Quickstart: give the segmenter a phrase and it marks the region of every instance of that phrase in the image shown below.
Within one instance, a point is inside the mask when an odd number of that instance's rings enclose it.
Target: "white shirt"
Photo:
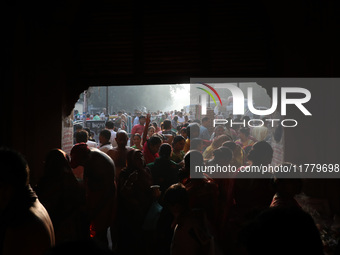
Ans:
[[[113,147],[116,147],[117,145],[117,143],[115,139],[116,137],[116,132],[112,129],[108,129],[111,133],[110,142]]]
[[[113,149],[113,148],[111,144],[107,144],[98,148],[99,150],[105,153],[107,153],[107,151],[110,151],[108,150]]]
[[[133,126],[137,125],[138,123],[139,125],[139,118],[140,117],[136,116],[133,122]]]
[[[178,116],[178,122],[180,123],[184,123],[185,121],[184,115],[183,117]]]
[[[87,141],[87,143],[85,144],[87,144],[89,148],[97,148],[98,146],[96,142],[91,141]]]

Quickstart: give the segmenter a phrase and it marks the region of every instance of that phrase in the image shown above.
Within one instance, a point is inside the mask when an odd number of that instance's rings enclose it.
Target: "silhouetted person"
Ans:
[[[8,149],[0,149],[0,160],[1,164],[0,171],[0,254],[9,254],[42,255],[51,247],[55,244],[55,239],[53,226],[47,211],[38,199],[36,195],[29,185],[29,168],[23,156],[16,152]]]
[[[153,184],[155,185],[159,185],[160,187],[160,191],[164,193],[166,189],[170,187],[171,185],[176,183],[179,182],[179,165],[174,162],[170,159],[170,157],[172,150],[171,146],[168,144],[163,144],[160,146],[159,153],[159,158],[158,158],[153,162],[147,165],[150,169],[153,180]]]
[[[89,158],[86,163],[84,169],[84,181],[86,193],[86,211],[88,222],[89,237],[92,237],[100,245],[104,247],[108,247],[108,244],[113,240],[108,240],[107,236],[108,230],[113,224],[115,219],[116,188],[115,179],[115,167],[111,158],[106,154],[98,150],[94,150],[89,153]]]
[[[88,139],[88,134],[86,130],[81,130],[75,133],[76,144],[77,143],[86,143]]]
[[[198,138],[200,133],[200,128],[198,124],[196,123],[192,123],[188,125],[187,129],[187,133],[188,139],[187,137],[186,143],[183,150],[185,153],[189,151],[191,149],[190,146],[190,140],[196,138]]]
[[[164,197],[164,204],[173,215],[174,219],[173,224],[174,232],[171,246],[170,255],[187,254],[185,255],[214,254],[214,249],[213,238],[210,233],[204,211],[200,210],[192,210],[189,205],[189,195],[186,189],[182,184],[178,183],[171,186],[166,190]]]
[[[238,168],[242,166],[244,162],[244,153],[241,147],[234,142],[232,141],[227,141],[222,144],[223,147],[226,147],[232,150],[233,154],[233,157],[230,163],[231,165],[236,167]]]
[[[311,216],[298,208],[292,207],[290,208],[271,208],[265,211],[255,218],[256,219],[242,231],[241,240],[244,243],[249,255],[261,254],[265,255],[273,254],[284,255],[288,254],[299,255],[303,254],[314,255],[323,255],[323,248],[319,232]]]
[[[254,173],[237,173],[246,178],[236,178],[235,182],[234,191],[234,196],[239,216],[249,213],[254,210],[261,210],[270,206],[273,197],[275,193],[272,184],[272,174],[268,173],[264,174],[260,173],[256,173],[261,175],[261,178],[253,178]],[[271,163],[273,155],[273,150],[270,145],[270,144],[264,141],[261,141],[254,144],[249,154],[247,159],[251,161],[251,166],[267,166]]]
[[[83,143],[79,143],[74,145],[70,152],[71,160],[70,165],[74,174],[78,181],[82,183],[83,180],[84,166],[89,156],[90,150],[87,144]]]
[[[218,192],[217,215],[215,224],[219,235],[221,236],[224,235],[226,230],[228,226],[227,225],[229,218],[230,213],[232,208],[234,204],[233,189],[234,182],[230,173],[219,173],[218,176],[215,172],[216,178],[212,175],[212,177],[218,188]],[[229,167],[230,164],[233,157],[233,153],[232,150],[226,147],[221,147],[213,151],[214,158],[207,162],[207,166],[212,166]]]
[[[121,130],[117,132],[116,137],[117,147],[114,148],[106,152],[111,157],[114,162],[116,169],[116,178],[118,178],[121,170],[122,169],[127,166],[126,165],[127,154],[131,149],[131,148],[127,146],[128,139],[128,135],[125,130]]]
[[[85,143],[91,148],[97,148],[97,143],[94,141],[89,141],[90,131],[87,127],[86,129],[78,131],[75,135],[76,143]]]
[[[184,158],[185,165],[180,172],[180,179],[181,183],[185,186],[188,192],[189,196],[190,207],[193,209],[203,209],[207,215],[208,219],[212,225],[215,223],[217,214],[218,206],[217,202],[218,200],[218,188],[215,182],[210,178],[202,173],[200,173],[200,176],[195,176],[195,178],[191,178],[190,167],[192,172],[193,170],[194,172],[195,166],[204,166],[203,155],[198,151],[192,150],[187,153]]]
[[[294,197],[300,193],[302,189],[302,181],[298,173],[275,173],[274,184],[275,190],[276,192],[271,203],[270,207],[296,207],[301,209],[301,207],[295,199]],[[293,169],[293,165],[290,163],[285,163],[280,166]],[[286,178],[288,174],[290,178]]]
[[[200,138],[194,138],[190,140],[190,150],[197,150],[201,152],[202,152],[204,147],[203,140]]]
[[[67,154],[61,150],[57,149],[52,149],[47,155],[45,159],[44,172],[36,188],[39,199],[49,213],[54,227],[56,239],[56,244],[66,241],[72,241],[77,240],[82,237],[80,225],[81,225],[80,207],[83,205],[85,197],[81,192],[79,184],[76,179],[69,164],[69,160]]]
[[[119,235],[119,241],[118,246],[119,254],[145,254],[146,250],[146,243],[143,238],[144,238],[142,226],[148,211],[153,201],[152,191],[150,187],[152,184],[152,178],[149,171],[146,167],[142,152],[138,150],[132,150],[127,153],[127,167],[122,170],[119,176],[118,185],[118,213]]]

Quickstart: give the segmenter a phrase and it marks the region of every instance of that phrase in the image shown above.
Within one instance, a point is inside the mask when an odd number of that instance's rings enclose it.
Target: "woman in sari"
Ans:
[[[231,138],[229,136],[225,135],[221,135],[217,137],[216,137],[213,141],[211,145],[207,147],[205,151],[203,153],[204,160],[209,160],[213,158],[213,151],[218,148],[221,147],[224,142],[231,140]]]
[[[242,148],[243,149],[250,145],[252,145],[254,144],[254,140],[250,138],[250,129],[246,127],[241,127],[239,131],[239,139],[235,141],[236,144],[241,146]]]

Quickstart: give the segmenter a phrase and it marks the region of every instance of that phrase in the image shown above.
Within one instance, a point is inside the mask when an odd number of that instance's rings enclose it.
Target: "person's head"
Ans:
[[[155,129],[154,126],[149,126],[148,131],[148,137],[150,137],[155,133]]]
[[[123,112],[120,110],[118,112],[118,116],[121,116]]]
[[[227,141],[223,143],[222,146],[225,147],[226,147],[232,150],[233,151],[234,151],[236,147],[236,143],[232,141]]]
[[[189,198],[188,193],[184,185],[180,183],[178,183],[170,186],[165,192],[163,199],[163,201],[165,205],[171,212],[174,216],[177,216],[186,211],[189,210]]]
[[[190,148],[191,150],[195,150],[202,151],[203,149],[203,140],[200,138],[193,138],[195,139],[191,139],[190,144]]]
[[[75,144],[71,150],[70,154],[71,158],[71,160],[70,164],[73,169],[78,167],[79,166],[84,166],[86,161],[87,161],[90,151],[90,150],[87,144],[85,143],[77,143],[79,144]]]
[[[250,134],[250,129],[247,127],[243,127],[239,129],[239,136],[241,140],[245,140],[248,139],[248,138]]]
[[[161,139],[161,143],[162,143],[167,139],[164,135],[159,133],[155,133],[153,136],[159,137]]]
[[[274,177],[274,183],[275,189],[278,194],[283,197],[289,197],[293,198],[297,194],[301,193],[302,189],[302,181],[300,176],[299,173],[275,172]],[[286,162],[281,165],[277,166],[279,167],[283,169],[283,168],[290,169],[294,169],[295,166],[292,163]]]
[[[225,128],[221,125],[219,125],[215,127],[214,131],[215,135],[214,134],[215,139],[217,137],[225,134]]]
[[[70,164],[70,160],[67,154],[63,151],[59,149],[51,149],[53,150],[49,151],[45,158],[44,169],[44,173],[42,174],[46,177],[49,177],[54,179],[55,180],[62,176],[66,173],[72,173],[72,170]]]
[[[83,129],[88,133],[88,138],[92,137],[92,133],[89,128],[86,127],[86,128]]]
[[[202,118],[202,126],[207,127],[209,123],[209,117],[206,117]]]
[[[185,154],[184,159],[185,168],[188,173],[190,173],[190,168],[195,168],[195,166],[204,166],[204,160],[202,155],[199,151],[195,150],[190,150]],[[195,165],[191,165],[190,162],[193,162],[194,164]]]
[[[247,116],[243,116],[242,121],[245,121],[245,125],[248,125],[248,121],[250,120],[250,117],[246,115]]]
[[[156,135],[155,135],[151,137],[150,137],[148,141],[147,140],[147,145],[149,149],[152,154],[156,154],[159,150],[160,147],[162,143],[162,141],[160,137]]]
[[[96,149],[89,153],[89,157],[85,164],[84,169],[84,183],[86,191],[86,202],[88,210],[90,215],[97,211],[103,201],[105,197],[109,200],[115,195],[115,167],[113,161],[107,154],[100,151]],[[106,195],[110,193],[110,196]]]
[[[184,168],[181,169],[181,173],[180,174],[182,178],[189,178],[190,176],[190,168],[194,173],[195,169],[195,166],[204,166],[204,162],[203,158],[202,153],[196,150],[189,150],[184,156]]]
[[[241,231],[240,236],[240,241],[244,244],[248,255],[254,255],[261,254],[266,255],[277,254],[281,255],[292,254],[307,254],[320,255],[324,254],[322,240],[321,242],[320,234],[311,215],[299,208],[289,207],[277,207],[267,209],[259,214],[256,218]]]
[[[187,130],[187,135],[189,139],[197,138],[198,137],[200,133],[200,129],[198,124],[196,123],[190,123],[192,124],[188,125]]]
[[[165,121],[164,119],[163,125],[164,123],[163,129],[166,130],[170,130],[171,128],[171,121],[167,119]]]
[[[163,158],[169,159],[171,155],[172,149],[172,148],[169,144],[165,143],[161,144],[161,145],[159,149],[159,156]]]
[[[196,119],[194,120],[193,121],[193,122],[198,124],[201,125],[201,123],[200,119]]]
[[[155,129],[157,131],[158,126],[156,122],[153,122],[152,125]]]
[[[175,137],[174,138],[172,144],[173,150],[175,151],[179,151],[183,150],[183,149],[185,145],[185,138],[183,136],[179,135]]]
[[[99,135],[99,141],[101,144],[105,144],[109,143],[111,136],[111,132],[109,130],[105,129],[101,131]]]
[[[25,159],[20,153],[15,151],[8,148],[0,148],[0,157],[1,161],[0,176],[0,189],[4,186],[8,185],[15,189],[19,189],[25,187],[29,182],[29,168]]]
[[[179,110],[178,115],[179,117],[183,117],[183,113],[180,111]]]
[[[105,124],[105,128],[107,129],[111,129],[110,130],[114,129],[114,122],[110,121],[107,121]]]
[[[176,122],[178,121],[178,116],[176,116],[178,115],[174,116],[173,120]]]
[[[88,140],[88,132],[85,130],[82,130],[78,131],[75,135],[76,143],[86,143]]]
[[[75,125],[74,126],[75,132],[78,132],[83,129],[82,125],[78,124],[77,124]]]
[[[127,143],[129,138],[127,132],[125,130],[121,130],[117,132],[115,140],[116,140],[118,148],[123,149],[126,147]]]
[[[137,145],[141,145],[141,141],[142,139],[140,134],[139,133],[135,133],[133,137],[133,144]]]
[[[13,150],[6,148],[0,148],[0,158],[1,162],[0,173],[0,214],[5,210],[10,202],[17,191],[22,190],[29,184],[29,169],[26,161],[23,156],[19,153]]]
[[[216,149],[222,146],[223,143],[230,140],[230,137],[226,135],[221,135],[217,137],[213,140],[213,141],[211,145],[212,147],[212,148]]]
[[[144,125],[146,121],[146,119],[144,115],[141,115],[139,118],[140,125]]]
[[[271,163],[273,156],[273,150],[270,144],[265,141],[259,141],[254,144],[248,155],[248,160],[250,160],[251,161],[253,165],[258,165],[262,164],[263,165],[267,165]]]
[[[213,152],[214,157],[214,161],[218,162],[221,165],[225,165],[229,164],[232,159],[233,155],[232,150],[226,147],[223,147],[223,146],[216,149]]]
[[[187,129],[188,128],[184,127],[182,128],[181,128],[180,133],[186,140],[188,137],[187,133]]]
[[[137,150],[130,150],[127,154],[127,166],[128,168],[136,170],[137,169],[141,169],[145,168],[145,163],[144,156],[142,152],[143,151]]]

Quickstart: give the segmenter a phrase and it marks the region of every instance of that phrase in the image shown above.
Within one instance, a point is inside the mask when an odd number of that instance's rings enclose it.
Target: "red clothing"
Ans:
[[[138,124],[134,126],[131,131],[131,136],[132,138],[135,133],[140,133],[138,134],[142,135],[144,130],[144,125]]]
[[[136,125],[132,128],[131,133],[130,146],[133,146],[134,145],[133,138],[134,134],[137,133],[141,135],[142,137],[144,129],[144,125],[138,124]]]
[[[143,152],[145,163],[148,164],[154,162],[157,157],[159,157],[159,154],[158,153],[152,154],[149,149],[147,145],[147,143],[146,141],[143,147]]]

